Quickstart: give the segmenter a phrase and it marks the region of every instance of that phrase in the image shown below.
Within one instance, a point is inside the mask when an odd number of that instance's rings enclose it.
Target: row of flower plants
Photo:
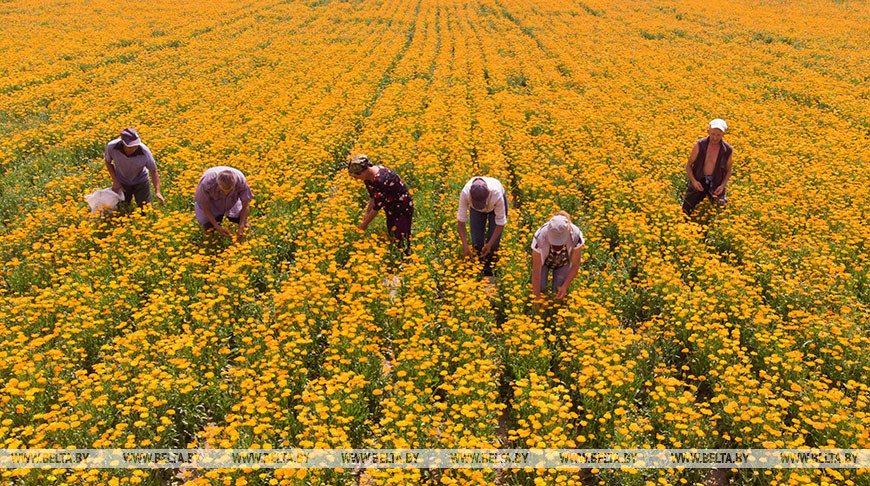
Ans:
[[[203,10],[157,2],[142,20],[125,18],[116,4],[14,5],[6,15],[19,21],[0,46],[11,61],[0,77],[2,196],[2,377],[0,432],[5,447],[414,448],[763,448],[868,447],[866,201],[860,195],[866,186],[867,97],[860,70],[863,8],[823,4],[799,5],[803,17],[785,19],[771,6],[517,1],[462,3],[426,1],[213,3]],[[6,480],[29,484],[686,484],[710,479],[706,470],[177,470],[4,470]],[[88,218],[80,194],[108,183],[99,155],[106,140],[125,125],[136,125],[158,158],[168,205],[102,222]],[[510,192],[509,220],[499,254],[496,293],[479,283],[479,266],[460,258],[454,227],[457,195],[468,178],[479,173],[499,178]],[[362,152],[398,172],[412,189],[416,205],[413,257],[404,258],[385,241],[380,217],[365,234],[355,230],[366,192],[342,170],[348,154]],[[569,212],[588,238],[582,268],[566,302],[535,306],[529,295],[529,245],[533,232],[560,208]],[[252,238],[238,245],[203,236],[192,220],[190,202],[201,170],[218,163],[243,169],[255,192]],[[728,139],[736,148],[729,208],[718,213],[705,203],[690,221],[679,210],[687,151],[715,115],[730,120]],[[847,470],[734,470],[730,481],[741,484],[861,483],[863,477]],[[90,29],[112,33],[68,41]],[[92,22],[99,11],[117,22]]]

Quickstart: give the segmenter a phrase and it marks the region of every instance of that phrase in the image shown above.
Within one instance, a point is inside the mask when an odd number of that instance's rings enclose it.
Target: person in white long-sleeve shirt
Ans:
[[[508,204],[506,191],[498,180],[490,177],[474,177],[466,183],[459,196],[459,205],[457,213],[457,228],[465,257],[471,257],[476,253],[484,262],[483,274],[486,278],[492,276],[492,267],[504,228],[507,222]],[[470,246],[466,229],[466,222],[470,222],[471,244]]]

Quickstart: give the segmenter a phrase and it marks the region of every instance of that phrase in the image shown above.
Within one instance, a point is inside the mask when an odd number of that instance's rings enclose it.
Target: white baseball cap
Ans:
[[[709,127],[715,129],[719,129],[723,131],[724,133],[727,129],[727,123],[722,119],[718,118],[709,122]]]
[[[571,224],[569,220],[563,216],[557,215],[551,218],[548,223],[547,238],[550,245],[558,246],[566,244],[570,237],[571,229]]]

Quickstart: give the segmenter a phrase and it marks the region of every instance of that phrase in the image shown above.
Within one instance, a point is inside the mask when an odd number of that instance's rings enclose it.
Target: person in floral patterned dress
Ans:
[[[378,211],[383,208],[385,213],[387,230],[403,249],[406,255],[410,255],[410,244],[411,228],[414,211],[414,203],[407,187],[400,177],[390,169],[385,167],[372,165],[366,155],[361,154],[353,157],[348,164],[348,172],[350,176],[363,181],[370,196],[369,201],[361,222],[358,227],[364,231],[376,216]]]

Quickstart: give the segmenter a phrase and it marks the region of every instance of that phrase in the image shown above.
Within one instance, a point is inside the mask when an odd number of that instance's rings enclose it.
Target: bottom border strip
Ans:
[[[87,468],[111,469],[350,469],[632,469],[713,468],[748,469],[791,469],[802,468],[825,469],[870,469],[870,449],[1,449],[0,454],[0,469],[42,468],[82,469]]]

